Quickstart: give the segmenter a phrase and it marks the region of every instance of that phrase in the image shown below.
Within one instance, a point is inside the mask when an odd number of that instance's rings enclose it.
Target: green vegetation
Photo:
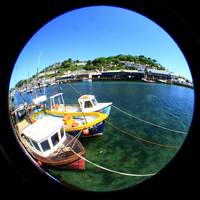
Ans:
[[[155,68],[161,70],[165,70],[165,67],[161,66],[156,60],[149,57],[145,57],[144,55],[135,56],[131,55],[124,55],[120,54],[120,55],[105,57],[101,57],[93,59],[95,60],[90,60],[83,62],[78,60],[74,61],[70,58],[67,59],[62,62],[53,64],[45,68],[39,72],[40,78],[50,78],[63,75],[67,72],[71,72],[81,70],[87,70],[85,71],[93,70],[93,71],[97,70],[101,71],[104,70],[114,70],[127,69],[134,70],[141,66],[145,67],[145,69],[148,68]],[[27,80],[21,80],[14,86],[16,87],[20,87],[28,81],[29,83],[33,81],[36,77],[36,74]],[[51,72],[53,73],[48,73]],[[43,73],[45,74],[40,74]]]
[[[15,87],[19,87],[18,88],[24,85],[27,81],[28,80],[20,80],[15,86]]]
[[[88,60],[85,64],[79,65],[82,63],[78,60],[74,61],[70,58],[58,64],[58,63],[47,67],[40,72],[46,72],[55,69],[56,71],[55,75],[61,75],[68,71],[75,71],[84,69],[85,70],[100,70],[104,69],[105,70],[109,70],[130,69],[137,69],[137,66],[140,65],[147,66],[145,67],[152,68],[162,69],[164,70],[165,68],[159,64],[158,64],[156,60],[149,57],[148,58],[142,55],[138,56],[127,55],[123,55],[119,55],[106,57],[102,57],[96,58],[93,60]]]

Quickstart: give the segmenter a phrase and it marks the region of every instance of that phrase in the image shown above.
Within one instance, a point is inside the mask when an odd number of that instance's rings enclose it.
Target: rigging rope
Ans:
[[[61,148],[56,154],[56,155],[60,153],[64,148],[69,146],[69,144],[70,144],[74,141],[73,145],[72,146],[71,148],[70,146],[70,149],[73,148],[74,146],[77,142],[82,132],[83,131],[79,131],[79,133],[72,138],[68,143],[64,145],[65,146]]]
[[[145,139],[142,138],[135,135],[133,135],[133,134],[123,130],[116,126],[106,120],[105,122],[112,126],[114,128],[127,135],[134,138],[146,143],[148,143],[162,147],[167,148],[177,148],[181,146],[172,145],[164,144],[162,144],[155,142]]]
[[[65,146],[69,146],[69,144],[71,144],[74,141],[73,147],[76,142],[80,136],[82,132],[81,130],[79,131],[80,132],[73,137],[73,139],[70,140]],[[75,141],[74,140],[75,140]]]
[[[103,170],[118,174],[126,176],[141,177],[151,176],[155,175],[155,173],[149,174],[138,174],[126,173],[114,170],[109,169],[99,165],[93,162],[78,154],[72,149],[69,149],[80,158],[89,163]]]

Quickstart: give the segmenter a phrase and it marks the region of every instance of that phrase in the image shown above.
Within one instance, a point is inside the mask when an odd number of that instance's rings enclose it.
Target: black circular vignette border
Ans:
[[[155,176],[131,188],[110,193],[121,194],[128,192],[132,193],[136,197],[143,197],[145,196],[158,198],[164,196],[173,196],[177,193],[179,195],[186,194],[190,186],[193,192],[197,191],[197,187],[193,181],[197,176],[197,168],[196,163],[198,158],[197,153],[198,141],[197,137],[199,128],[198,123],[200,110],[199,106],[200,82],[200,74],[198,73],[200,45],[200,33],[197,28],[198,24],[198,4],[191,0],[189,5],[187,2],[175,1],[171,2],[164,0],[97,0],[59,0],[55,1],[47,0],[42,1],[19,1],[14,3],[9,1],[1,7],[2,11],[0,15],[1,23],[1,31],[0,74],[0,99],[1,121],[0,141],[1,171],[1,175],[2,181],[5,187],[10,187],[14,189],[26,191],[30,192],[34,190],[35,194],[64,194],[71,192],[76,192],[80,191],[73,187],[68,188],[57,183],[50,178],[40,172],[26,157],[13,135],[8,116],[8,93],[9,81],[12,69],[19,54],[32,35],[50,20],[66,12],[74,9],[88,6],[103,5],[117,6],[138,12],[152,20],[162,27],[176,42],[186,58],[192,74],[195,91],[195,108],[193,120],[189,133],[182,147],[171,162]],[[161,192],[162,196],[157,193]]]

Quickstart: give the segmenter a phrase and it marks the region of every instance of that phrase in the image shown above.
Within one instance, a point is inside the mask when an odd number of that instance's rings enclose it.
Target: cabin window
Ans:
[[[90,101],[86,101],[85,104],[85,108],[89,108],[93,107],[91,102]]]
[[[60,131],[61,135],[61,138],[63,138],[64,134],[64,129],[63,127]]]
[[[26,138],[27,142],[33,147],[33,144],[32,144],[30,139],[27,137]]]
[[[50,149],[50,146],[48,140],[44,140],[46,141],[41,142],[41,145],[42,149],[44,152]]]
[[[93,105],[96,106],[97,105],[97,101],[94,99],[92,99]]]
[[[54,134],[51,138],[53,146],[55,146],[59,141],[59,137],[57,132],[56,134]]]
[[[39,151],[40,151],[40,149],[38,145],[35,141],[32,140],[32,142],[35,148]]]

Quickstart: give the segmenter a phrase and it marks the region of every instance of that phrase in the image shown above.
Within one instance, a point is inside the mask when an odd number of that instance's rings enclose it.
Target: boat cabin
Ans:
[[[34,113],[40,112],[41,111],[45,109],[46,107],[47,96],[45,95],[41,95],[43,96],[39,96],[33,99],[32,100],[32,105],[29,106],[29,111],[33,112]]]
[[[78,100],[80,106],[82,110],[90,108],[96,107],[98,103],[94,95],[82,95]]]
[[[57,110],[59,105],[59,107],[60,107],[65,105],[63,95],[63,93],[58,93],[50,97],[50,109],[53,110],[51,109],[56,109]]]
[[[107,114],[109,116],[110,111],[112,103],[113,102],[101,103],[97,102],[97,101],[94,95],[88,95],[90,94],[84,95],[83,94],[80,98],[79,96],[78,103],[79,105],[76,104],[76,105],[73,104],[65,105],[63,97],[63,93],[58,93],[50,97],[50,108],[52,111],[71,112],[99,112]]]
[[[25,116],[26,112],[27,104],[26,102],[21,104],[16,108],[15,112],[17,115],[19,119],[20,119]]]
[[[32,124],[23,130],[22,129],[21,136],[22,138],[26,144],[31,150],[40,155],[45,157],[56,151],[57,148],[60,147],[66,138],[65,131],[65,127],[63,122],[61,118],[54,117],[50,116],[46,116]]]
[[[37,106],[37,105],[41,105],[40,104],[45,102],[47,100],[47,96],[46,95],[42,95],[38,97],[37,97],[32,100],[32,103]]]

